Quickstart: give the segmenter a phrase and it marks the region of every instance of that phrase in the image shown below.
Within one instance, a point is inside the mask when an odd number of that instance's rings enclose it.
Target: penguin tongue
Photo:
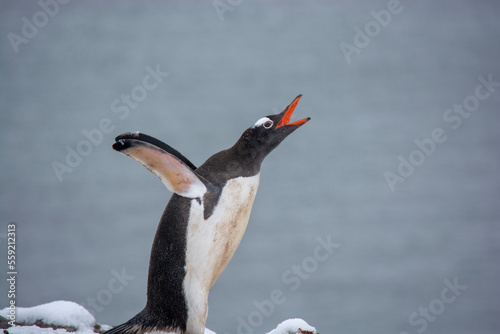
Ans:
[[[293,101],[286,109],[285,115],[282,118],[276,127],[276,129],[282,127],[282,126],[301,125],[309,121],[309,118],[305,118],[295,122],[291,123],[289,123],[295,108],[299,101],[302,95],[298,95]]]

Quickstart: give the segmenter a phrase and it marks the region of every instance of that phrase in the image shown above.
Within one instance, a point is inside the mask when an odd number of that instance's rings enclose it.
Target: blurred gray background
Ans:
[[[31,306],[61,299],[81,303],[94,313],[98,322],[116,326],[143,309],[150,248],[159,218],[171,194],[154,175],[137,163],[111,150],[115,135],[137,129],[169,143],[198,165],[212,154],[233,145],[243,131],[261,117],[281,111],[299,92],[303,94],[293,119],[309,116],[313,119],[284,142],[263,163],[261,183],[248,229],[233,259],[211,292],[207,327],[219,333],[265,333],[287,318],[301,317],[323,333],[498,333],[500,329],[499,140],[500,85],[478,88],[482,101],[474,97],[481,77],[500,83],[500,2],[490,1],[393,1],[220,1],[213,2],[153,1],[75,1],[44,9],[35,1],[1,1],[0,6],[1,45],[0,58],[1,248],[4,255],[8,222],[17,222],[18,306]],[[385,172],[398,174],[399,156],[419,164],[390,189]],[[325,261],[312,260],[319,237],[328,240],[340,244]],[[170,73],[150,92],[140,88],[149,68]],[[256,308],[278,288],[287,300],[267,313]],[[418,153],[415,140],[427,142],[436,128],[443,133],[431,154]],[[111,130],[89,146],[83,131],[97,130],[103,121]],[[65,161],[70,149],[87,153],[73,169]],[[53,168],[54,161],[72,169],[58,178]],[[447,110],[465,102],[471,113]],[[120,99],[122,95],[135,95],[129,107]],[[6,292],[0,293],[0,306],[7,306]],[[294,265],[305,267],[300,275],[290,271]],[[7,273],[6,259],[1,259],[2,277]],[[458,285],[453,293],[445,284]],[[351,55],[341,51],[350,45]]]

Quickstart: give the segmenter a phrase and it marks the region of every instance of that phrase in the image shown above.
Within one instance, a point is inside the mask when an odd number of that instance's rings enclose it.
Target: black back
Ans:
[[[148,299],[146,307],[148,314],[160,321],[161,326],[185,329],[187,318],[187,307],[183,291],[183,281],[186,274],[184,266],[186,262],[186,243],[187,227],[189,220],[190,209],[192,200],[174,194],[171,198],[161,218],[152,247],[149,272],[147,293]]]

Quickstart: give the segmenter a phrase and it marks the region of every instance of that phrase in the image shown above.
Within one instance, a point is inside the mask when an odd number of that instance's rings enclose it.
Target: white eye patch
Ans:
[[[263,125],[265,128],[269,128],[273,125],[273,121],[271,120],[267,117],[264,117],[260,119],[251,127],[253,128],[258,127]]]

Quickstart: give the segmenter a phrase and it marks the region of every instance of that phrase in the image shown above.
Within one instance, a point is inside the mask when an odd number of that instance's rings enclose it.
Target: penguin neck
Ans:
[[[239,141],[234,146],[230,148],[217,153],[208,158],[207,161],[196,170],[197,173],[217,186],[222,188],[226,184],[228,180],[240,177],[249,177],[257,175],[260,171],[261,165],[263,158],[255,151],[243,150]]]

